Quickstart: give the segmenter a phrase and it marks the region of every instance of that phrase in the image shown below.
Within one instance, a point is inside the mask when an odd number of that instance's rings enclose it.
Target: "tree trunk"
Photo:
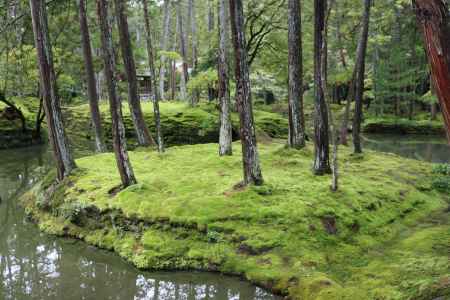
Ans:
[[[151,136],[148,128],[145,122],[141,106],[138,90],[138,82],[136,73],[136,69],[130,37],[127,18],[125,10],[126,10],[126,1],[120,0],[115,0],[115,8],[122,55],[125,71],[127,77],[128,91],[128,100],[130,112],[133,122],[139,145],[142,146],[150,146],[155,144]]]
[[[259,161],[253,115],[251,94],[248,59],[244,29],[244,17],[242,0],[229,0],[230,8],[230,16],[235,56],[236,97],[236,101],[240,117],[240,135],[242,146],[243,163],[244,173],[244,184],[249,185],[247,184],[263,185],[263,179]]]
[[[106,147],[103,142],[102,137],[101,119],[98,101],[99,99],[96,84],[95,73],[94,69],[89,29],[87,21],[85,0],[77,0],[79,8],[79,17],[81,37],[86,75],[87,87],[87,92],[89,100],[90,109],[94,134],[96,151],[99,153],[106,151]]]
[[[164,3],[163,31],[163,35],[161,41],[161,46],[160,44],[161,51],[168,51],[168,44],[170,32],[170,25],[171,21],[170,10],[170,0],[165,0]],[[166,61],[166,57],[163,53],[160,58],[161,62],[159,78],[159,84],[160,96],[162,100],[165,100],[165,93]]]
[[[58,89],[56,85],[56,77],[53,62],[53,54],[48,29],[48,24],[46,6],[46,0],[30,0],[30,4],[35,42],[38,57],[40,76],[41,91],[44,101],[44,108],[46,113],[48,128],[49,139],[52,147],[54,156],[56,163],[58,180],[63,180],[76,166],[70,150],[69,145],[65,132],[60,104],[60,99],[58,93]]]
[[[230,101],[229,72],[229,64],[227,52],[229,47],[229,11],[227,3],[227,0],[219,0],[219,47],[218,64],[219,92],[220,114],[220,125],[219,148],[219,156],[232,155],[232,129],[230,109],[231,104]]]
[[[183,20],[183,15],[182,2],[179,0],[177,3],[177,15],[178,29],[180,50],[182,59],[182,65],[183,71],[181,75],[181,81],[180,85],[181,95],[182,100],[186,100],[187,96],[186,85],[189,79],[187,57],[186,37],[185,34]]]
[[[331,172],[329,157],[329,125],[327,105],[322,84],[323,78],[322,74],[323,70],[323,59],[324,43],[325,21],[326,0],[314,0],[315,19],[314,34],[315,38],[314,45],[314,71],[315,93],[315,114],[314,125],[315,137],[314,141],[315,149],[315,156],[313,170],[314,174],[319,175],[323,175]]]
[[[212,0],[207,0],[208,2],[208,18],[207,22],[208,26],[208,32],[210,32],[214,31],[215,24],[214,19],[214,6]]]
[[[289,56],[288,60],[289,74],[289,134],[288,145],[293,148],[299,149],[305,147],[305,125],[303,109],[303,76],[302,53],[301,11],[301,7],[300,0],[289,0],[288,5],[288,38]]]
[[[117,164],[123,186],[126,187],[137,183],[134,174],[132,166],[128,156],[125,134],[125,127],[123,123],[122,108],[121,102],[118,96],[115,68],[115,60],[113,47],[111,27],[108,18],[108,0],[97,0],[97,11],[100,27],[102,50],[102,54],[104,62],[105,75],[109,98],[111,116],[112,120],[112,125],[113,145]]]
[[[418,24],[423,33],[426,51],[428,56],[435,89],[439,100],[447,131],[447,136],[450,144],[450,18],[447,4],[443,1],[439,0],[413,0],[413,3],[417,18]]]
[[[198,46],[197,27],[197,23],[196,10],[195,1],[193,0],[188,0],[189,2],[189,17],[191,24],[191,28],[192,50],[192,67],[194,74],[197,70],[198,66]],[[192,94],[192,98],[191,105],[194,106],[199,102],[200,94],[197,90],[194,90]]]
[[[164,146],[162,133],[161,128],[160,113],[159,104],[160,98],[159,91],[157,87],[157,83],[156,72],[154,62],[155,57],[154,52],[151,33],[151,28],[149,16],[148,4],[148,0],[142,0],[143,4],[144,14],[145,28],[147,49],[148,59],[151,77],[151,89],[154,93],[153,102],[155,124],[158,149],[160,153],[164,152]]]
[[[362,30],[360,39],[358,47],[356,70],[355,85],[355,112],[353,120],[353,135],[354,153],[362,153],[361,138],[360,136],[362,119],[363,119],[363,98],[364,90],[365,68],[365,63],[367,48],[368,39],[369,27],[370,20],[371,0],[364,0],[364,13],[362,23]]]

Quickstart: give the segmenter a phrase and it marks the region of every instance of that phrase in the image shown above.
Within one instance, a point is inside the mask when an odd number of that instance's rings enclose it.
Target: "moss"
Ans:
[[[382,117],[370,117],[364,122],[363,127],[363,131],[367,133],[384,133],[413,134],[424,134],[428,135],[432,134],[441,135],[445,133],[445,129],[443,125],[443,120],[438,120],[432,121],[424,119],[415,119],[411,120],[404,118],[398,118],[394,116],[386,116]]]
[[[24,204],[45,231],[81,238],[94,245],[115,251],[139,268],[158,270],[185,269],[209,270],[238,275],[278,293],[301,299],[427,299],[431,296],[447,295],[450,288],[448,254],[450,250],[450,226],[446,209],[448,196],[433,188],[432,165],[387,154],[378,154],[370,151],[361,156],[353,156],[345,146],[341,154],[341,189],[336,194],[329,190],[329,176],[317,177],[311,175],[312,145],[300,151],[286,149],[283,144],[274,142],[260,145],[260,154],[266,186],[241,189],[233,188],[242,176],[239,144],[235,144],[235,156],[218,158],[215,144],[173,147],[162,155],[143,149],[130,153],[139,183],[112,196],[108,192],[119,183],[113,154],[103,154],[79,159],[77,163],[81,170],[72,175],[56,192],[63,201],[52,202],[52,210],[40,210],[36,204],[45,191],[42,184],[25,197]],[[83,218],[92,222],[78,222],[75,217],[70,222],[62,218],[64,210],[70,215],[81,210]],[[102,224],[96,228],[91,227],[95,223]]]
[[[184,103],[176,102],[165,102],[161,104],[161,123],[165,144],[170,146],[177,145],[193,144],[217,142],[219,129],[219,111],[215,104],[202,104],[194,108]],[[75,142],[88,140],[92,140],[90,125],[89,108],[87,104],[74,107],[69,107],[65,109],[65,113],[67,128],[69,134]],[[255,121],[258,130],[273,138],[287,137],[287,119],[275,113],[260,111],[255,111]],[[134,137],[133,123],[129,113],[128,107],[124,103],[124,122],[129,143],[135,147],[136,141]],[[106,139],[110,142],[112,138],[111,125],[108,108],[107,104],[101,104],[100,108],[102,112]],[[153,108],[151,103],[143,103],[142,107],[147,124],[152,132],[155,132],[153,114]],[[232,114],[233,131],[234,139],[238,138],[239,120],[237,114]]]

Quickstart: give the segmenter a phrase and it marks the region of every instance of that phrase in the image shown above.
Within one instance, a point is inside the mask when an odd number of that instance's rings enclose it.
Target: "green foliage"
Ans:
[[[208,91],[208,88],[215,87],[217,86],[218,79],[218,75],[217,70],[213,69],[208,69],[208,70],[196,73],[196,75],[190,79],[190,80],[187,85],[188,92],[192,96],[194,92],[203,93]]]

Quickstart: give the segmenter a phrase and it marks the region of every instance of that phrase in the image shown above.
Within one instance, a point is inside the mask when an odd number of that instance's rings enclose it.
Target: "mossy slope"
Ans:
[[[176,102],[163,102],[161,105],[161,124],[166,146],[206,143],[218,142],[219,122],[219,114],[218,109],[215,104],[202,103],[196,107],[190,107],[186,103]],[[65,108],[66,121],[67,131],[75,142],[91,139],[90,120],[89,109],[88,105],[82,105],[78,106]],[[287,132],[288,124],[286,119],[275,113],[260,111],[255,111],[255,120],[258,132],[270,138],[279,138],[287,136]],[[111,127],[111,121],[107,104],[102,102],[101,108],[103,119],[102,123],[105,129],[105,138],[110,142],[112,138]],[[135,142],[133,124],[129,112],[128,106],[124,104],[123,109],[124,121],[126,128],[127,137],[131,145]],[[142,103],[144,115],[151,132],[155,132],[153,113],[153,108],[151,103]],[[232,114],[234,137],[237,138],[238,134],[239,122],[237,114]]]
[[[241,178],[240,144],[234,144],[235,156],[219,158],[216,154],[218,145],[210,144],[170,148],[165,155],[144,151],[132,152],[131,156],[139,183],[115,195],[109,194],[120,181],[115,169],[113,154],[103,154],[77,160],[80,170],[64,183],[49,193],[51,176],[23,198],[27,210],[46,232],[77,237],[97,246],[113,250],[140,268],[151,269],[194,269],[218,271],[242,276],[275,292],[297,299],[431,299],[435,296],[450,295],[450,225],[446,211],[448,196],[433,189],[430,164],[405,159],[392,155],[368,152],[363,156],[352,156],[344,147],[341,156],[341,190],[334,194],[329,189],[330,178],[311,176],[312,147],[299,151],[285,149],[281,143],[260,144],[262,166],[267,185],[244,189],[232,188]]]

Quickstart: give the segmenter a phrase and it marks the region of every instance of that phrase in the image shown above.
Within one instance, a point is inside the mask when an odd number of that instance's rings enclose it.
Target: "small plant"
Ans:
[[[450,176],[441,176],[434,178],[432,184],[433,188],[441,192],[446,193],[450,193]]]
[[[450,164],[437,164],[433,166],[433,170],[431,171],[435,174],[444,175],[450,176]]]
[[[208,231],[207,234],[207,239],[208,243],[218,243],[218,242],[222,241],[222,237],[220,233],[215,231]]]

